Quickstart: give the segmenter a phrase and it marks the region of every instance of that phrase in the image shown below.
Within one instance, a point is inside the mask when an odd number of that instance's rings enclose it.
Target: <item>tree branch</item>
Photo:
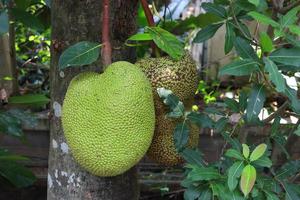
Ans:
[[[103,0],[102,21],[102,40],[103,46],[101,54],[102,54],[102,62],[104,70],[108,65],[110,65],[112,61],[112,49],[110,41],[110,14],[109,16],[110,8],[110,4],[109,0]]]
[[[274,112],[269,116],[265,119],[264,118],[263,123],[267,123],[271,121],[275,118],[276,118],[277,115],[281,115],[285,110],[289,104],[289,102],[287,101],[281,105],[282,106],[278,108],[278,110]]]
[[[148,25],[153,27],[154,25],[155,27],[155,21],[154,23],[153,15],[150,9],[149,8],[149,4],[148,6],[147,0],[141,0],[141,4],[143,8],[148,24]]]

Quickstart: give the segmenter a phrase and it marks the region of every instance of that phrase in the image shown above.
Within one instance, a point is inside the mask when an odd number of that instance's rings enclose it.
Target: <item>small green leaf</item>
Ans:
[[[45,27],[44,26],[42,22],[36,17],[38,16],[33,15],[30,13],[23,10],[16,8],[12,8],[11,11],[15,19],[16,20],[22,23],[26,26],[33,29],[38,31],[41,32],[43,31]]]
[[[201,4],[201,6],[207,13],[211,13],[215,15],[225,19],[227,17],[227,13],[225,8],[222,6],[218,4],[210,3],[205,3],[205,2]]]
[[[245,91],[241,91],[239,95],[239,108],[241,112],[244,112],[247,106],[247,101],[248,97],[246,92]]]
[[[153,39],[151,35],[148,33],[139,33],[135,34],[128,38],[127,41],[148,41]]]
[[[272,166],[272,162],[267,156],[263,156],[258,159],[252,162],[252,164],[257,166],[270,168]]]
[[[236,37],[235,41],[234,42],[234,46],[237,52],[241,58],[246,59],[251,59],[255,61],[259,61],[259,59],[257,55],[251,45],[244,39],[240,37]]]
[[[227,106],[229,108],[234,112],[239,112],[239,106],[238,102],[233,99],[231,99],[226,97],[224,100],[224,102]]]
[[[267,145],[263,143],[263,144],[258,145],[253,151],[250,156],[250,160],[251,162],[257,160],[264,155],[265,152],[267,148]]]
[[[260,35],[260,44],[263,52],[270,52],[274,49],[272,40],[266,32],[261,32]]]
[[[297,25],[296,25],[292,24],[294,25],[289,25],[288,27],[291,33],[295,34],[299,36],[300,36],[300,27]]]
[[[223,117],[221,118],[215,123],[214,128],[215,129],[217,133],[221,132],[226,128],[226,124],[227,126],[229,121],[226,117]]]
[[[295,135],[300,136],[300,125],[299,125],[294,133]]]
[[[297,113],[300,113],[300,100],[298,98],[297,91],[287,86],[285,92],[284,92],[287,97],[288,97],[291,102],[291,106],[293,110]]]
[[[175,128],[174,133],[174,144],[177,151],[180,152],[183,150],[187,143],[189,139],[189,136],[190,132],[189,127],[185,124],[187,123],[178,123]]]
[[[234,43],[235,35],[234,28],[231,22],[229,20],[227,23],[226,21],[226,26],[225,43],[224,50],[225,54],[227,54],[232,50]]]
[[[280,63],[287,65],[298,66],[300,66],[300,48],[296,48],[298,47],[294,48],[281,48],[276,50],[270,54],[269,58],[274,61]]]
[[[242,144],[243,150],[243,156],[247,159],[248,159],[250,152],[249,146],[246,144]]]
[[[40,105],[38,106],[44,105],[50,102],[50,99],[44,95],[40,94],[26,94],[28,95],[17,96],[13,96],[8,99],[8,102],[11,104],[19,104],[36,105]]]
[[[201,200],[199,199],[204,200],[211,200],[212,196],[212,193],[210,189],[207,189],[203,191],[198,199]]]
[[[276,173],[276,178],[280,179],[281,180],[288,178],[293,176],[300,171],[300,160],[293,160],[295,161],[290,161],[286,163],[282,166],[281,167]]]
[[[200,150],[194,150],[189,148],[185,148],[181,153],[182,156],[189,164],[196,165],[200,167],[204,167],[205,165],[203,160],[203,156],[201,152],[198,151]]]
[[[238,151],[234,149],[228,149],[225,154],[225,156],[233,158],[240,160],[244,160],[244,158],[242,154]]]
[[[248,0],[248,1],[257,7],[258,5],[259,7],[260,1],[260,0]]]
[[[267,198],[267,200],[280,200],[275,193],[268,191],[265,190],[264,192]]]
[[[243,59],[245,60],[240,60],[234,61],[231,63],[222,67],[221,68],[219,72],[219,76],[226,75],[231,75],[240,76],[249,75],[254,72],[259,70],[259,68],[256,61],[254,61],[250,59]]]
[[[248,99],[248,103],[246,111],[246,118],[248,122],[252,122],[256,119],[264,105],[264,104],[266,97],[265,90],[263,85],[255,85],[252,89],[252,90]]]
[[[82,41],[75,44],[66,49],[62,54],[59,59],[59,63],[58,64],[60,69],[62,70],[68,67],[75,66],[79,66],[88,65],[96,61],[98,58],[100,54],[100,48],[103,44],[94,43],[86,41]]]
[[[198,198],[201,194],[201,190],[199,188],[195,187],[190,187],[186,189],[184,193],[184,199],[187,200],[193,200],[198,199]]]
[[[219,24],[221,23],[217,24],[211,24],[200,30],[197,34],[193,41],[193,43],[201,43],[209,39],[214,36],[214,35],[217,31],[223,24]]]
[[[146,27],[146,29],[145,30],[150,34],[153,39],[153,40],[158,47],[169,55],[174,59],[178,60],[183,56],[184,52],[184,46],[182,42],[178,40],[176,36],[169,32],[159,27]]]
[[[212,128],[213,126],[213,122],[211,118],[207,115],[203,113],[193,112],[192,112],[187,115],[187,119],[191,121],[193,123],[197,124],[197,126],[204,128]]]
[[[277,66],[273,61],[266,57],[262,59],[263,60],[265,64],[265,70],[269,73],[270,79],[275,86],[276,86],[276,90],[279,92],[284,92],[286,88],[286,82],[283,76],[279,71]]]
[[[252,165],[248,165],[243,169],[240,182],[240,186],[241,190],[243,193],[245,197],[250,193],[254,185],[256,178],[256,170]]]
[[[292,185],[293,184],[285,183],[287,182],[283,182],[283,187],[286,193],[285,198],[285,200],[300,200],[300,197],[298,193]]]
[[[211,167],[201,167],[195,166],[191,169],[193,170],[187,175],[189,176],[191,180],[195,181],[210,180],[219,179],[221,176],[218,171],[218,170]]]
[[[234,191],[238,183],[238,179],[241,175],[242,171],[244,167],[243,161],[238,161],[236,162],[229,168],[228,173],[228,178],[227,183],[230,190],[230,191]]]
[[[266,25],[270,25],[274,27],[278,27],[280,26],[279,23],[275,22],[274,20],[269,17],[259,13],[255,11],[252,11],[247,14],[250,16],[259,22],[260,22]]]
[[[292,9],[288,12],[282,17],[282,20],[280,20],[280,23],[282,27],[282,29],[287,27],[288,26],[296,23],[298,18],[297,15],[298,11],[300,10],[300,6],[296,7]]]
[[[233,148],[240,150],[242,149],[241,145],[237,138],[232,138],[229,134],[228,132],[221,132],[221,134],[225,141],[229,143]],[[240,160],[243,160],[243,158],[241,155],[242,159]]]
[[[0,35],[7,33],[9,29],[9,21],[7,12],[3,10],[0,15]]]

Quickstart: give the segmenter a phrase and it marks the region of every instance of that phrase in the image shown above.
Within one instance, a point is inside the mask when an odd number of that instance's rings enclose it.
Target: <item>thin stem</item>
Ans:
[[[110,7],[109,0],[103,0],[103,10],[102,31],[102,41],[103,45],[102,52],[102,62],[104,70],[108,65],[110,65],[112,61],[112,49],[110,41],[110,16],[109,11],[110,13]]]
[[[285,102],[279,107],[277,111],[274,112],[269,116],[265,119],[264,118],[263,123],[267,123],[271,121],[279,115],[282,115],[280,114],[284,113],[285,109],[288,107],[289,103],[287,100],[286,102]]]

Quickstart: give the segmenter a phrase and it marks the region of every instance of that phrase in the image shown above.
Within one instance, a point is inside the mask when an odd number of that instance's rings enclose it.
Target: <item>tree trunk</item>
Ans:
[[[133,168],[122,175],[110,178],[103,178],[94,176],[88,173],[75,163],[66,143],[61,125],[61,108],[66,90],[71,79],[80,72],[99,69],[99,63],[88,67],[74,68],[69,68],[59,72],[58,65],[59,57],[64,49],[77,42],[84,41],[100,42],[101,34],[101,19],[102,1],[96,0],[62,0],[53,0],[51,9],[52,15],[52,28],[51,69],[50,73],[51,79],[51,91],[50,148],[48,178],[48,200],[84,200],[88,199],[107,200],[133,200],[138,199],[139,194],[136,170],[137,169]],[[134,51],[125,47],[124,42],[130,35],[136,32],[136,26],[135,22],[136,18],[137,0],[111,0],[111,36],[113,51],[113,61],[121,60],[134,61]]]

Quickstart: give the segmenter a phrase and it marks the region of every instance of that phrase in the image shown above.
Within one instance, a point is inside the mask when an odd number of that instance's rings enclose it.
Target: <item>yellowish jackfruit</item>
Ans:
[[[157,88],[164,88],[172,91],[184,103],[187,109],[193,104],[193,99],[198,83],[198,77],[196,65],[187,52],[180,61],[175,61],[169,57],[153,58],[148,58],[140,60],[135,64],[142,68],[142,69],[151,82],[153,91],[156,116],[156,127],[152,143],[147,153],[149,158],[163,165],[170,166],[180,164],[183,160],[176,151],[174,144],[173,135],[176,125],[176,121],[164,118],[168,111],[168,108],[163,103],[157,93]],[[198,128],[193,126],[190,132],[189,147],[194,147],[198,145],[199,133]]]
[[[73,79],[69,86],[64,100],[62,112],[62,123],[65,136],[68,144],[76,161],[84,168],[91,173],[98,176],[115,176],[123,173],[135,165],[145,154],[150,145],[153,135],[155,123],[155,113],[152,93],[150,84],[143,72],[136,66],[127,62],[122,61],[111,64],[103,74],[99,74],[90,72],[80,74]]]

